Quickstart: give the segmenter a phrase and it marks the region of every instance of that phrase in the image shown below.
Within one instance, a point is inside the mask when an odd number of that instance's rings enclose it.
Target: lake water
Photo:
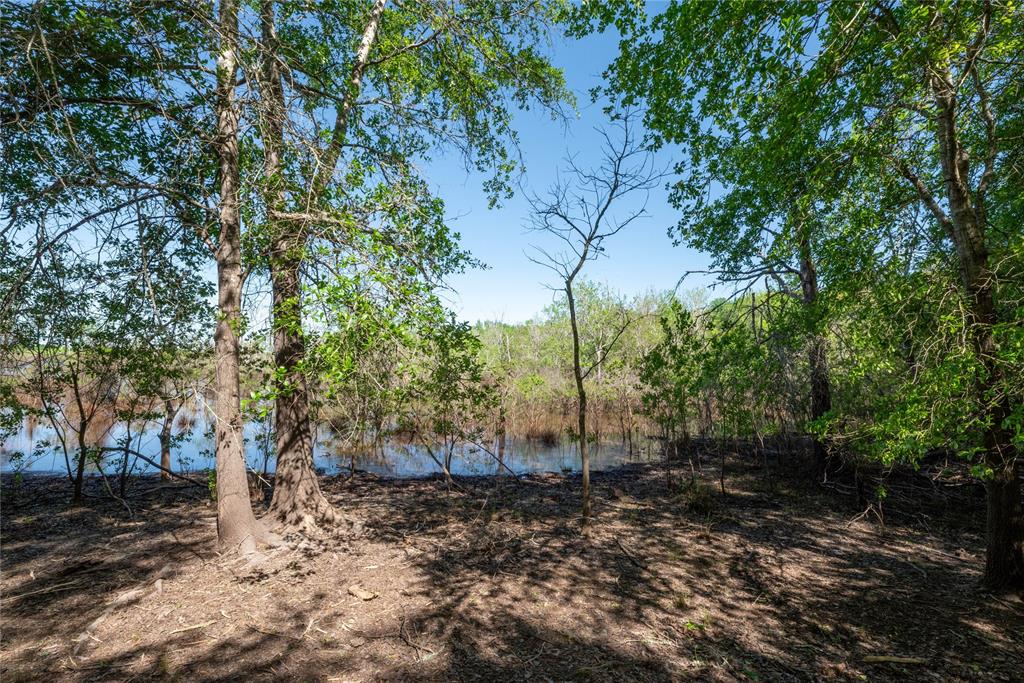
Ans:
[[[314,465],[324,474],[348,473],[354,451],[356,470],[370,472],[382,476],[400,478],[428,476],[442,471],[421,446],[391,440],[371,453],[340,442],[326,427],[319,427],[314,452]],[[51,426],[25,424],[19,433],[0,446],[0,472],[66,473],[65,459]],[[579,471],[580,465],[576,446],[569,441],[549,447],[530,440],[509,438],[505,453],[505,465],[515,473]],[[183,433],[181,424],[175,425],[174,436],[184,434],[172,450],[172,469],[177,472],[192,473],[214,468],[214,442],[206,419],[201,414],[190,416],[192,429]],[[506,472],[488,452],[472,444],[465,444],[456,448],[451,467],[454,475],[488,475]],[[612,468],[625,463],[649,460],[653,451],[649,444],[635,445],[633,455],[619,442],[598,444],[591,452],[591,467],[594,471]],[[267,458],[267,430],[265,425],[253,422],[245,426],[247,464],[254,471],[274,471],[274,458]],[[158,462],[161,456],[156,427],[140,432],[133,428],[132,448]],[[105,446],[117,446],[127,433],[124,424],[113,425],[101,439]],[[137,458],[132,466],[135,473],[153,473],[157,469]],[[113,454],[113,458],[105,468],[108,474],[120,463],[120,454]],[[496,445],[484,443],[492,453],[497,453]]]

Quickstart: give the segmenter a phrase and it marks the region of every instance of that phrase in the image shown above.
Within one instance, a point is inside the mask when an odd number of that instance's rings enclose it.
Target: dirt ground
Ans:
[[[705,470],[705,486],[685,490],[678,471],[670,489],[660,466],[638,465],[595,475],[595,518],[589,536],[579,533],[578,478],[555,475],[461,480],[451,493],[440,480],[388,481],[367,475],[323,480],[330,499],[366,526],[360,538],[294,543],[275,549],[258,568],[214,551],[214,510],[204,489],[147,479],[137,484],[129,507],[103,497],[96,481],[87,507],[67,508],[67,481],[49,478],[4,479],[2,527],[2,681],[101,681],[597,681],[1024,680],[1024,608],[1018,598],[989,596],[978,589],[983,560],[982,513],[976,505],[939,503],[886,514],[884,528],[874,516],[860,517],[851,498],[797,477],[778,477],[770,490],[758,463],[730,464],[723,497],[716,472]]]

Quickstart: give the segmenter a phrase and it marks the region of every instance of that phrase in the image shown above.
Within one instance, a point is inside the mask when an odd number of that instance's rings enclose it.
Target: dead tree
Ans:
[[[652,154],[636,136],[634,130],[635,115],[628,111],[616,117],[612,130],[600,130],[603,140],[601,164],[595,169],[583,169],[572,157],[567,160],[564,179],[560,177],[544,196],[534,195],[529,198],[532,210],[529,228],[555,237],[561,250],[553,251],[534,244],[535,254],[528,259],[553,271],[559,278],[557,285],[550,285],[551,290],[564,292],[568,307],[573,346],[573,372],[577,395],[577,430],[582,478],[582,524],[586,529],[591,517],[586,380],[592,371],[600,366],[632,320],[625,314],[619,326],[594,351],[591,361],[585,367],[581,349],[580,322],[578,318],[574,288],[586,263],[606,253],[605,241],[619,233],[638,219],[647,215],[645,209],[650,192],[666,174],[655,168]],[[613,214],[613,208],[635,195],[643,198],[623,216]]]

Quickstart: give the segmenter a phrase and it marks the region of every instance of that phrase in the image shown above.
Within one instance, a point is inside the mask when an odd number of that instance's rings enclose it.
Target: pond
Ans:
[[[349,472],[354,458],[356,470],[394,478],[405,478],[429,476],[442,471],[422,446],[393,439],[374,449],[352,447],[338,438],[324,425],[318,428],[314,452],[314,464],[321,473],[329,475]],[[0,472],[66,473],[66,467],[63,452],[51,426],[26,423],[19,432],[0,447]],[[539,472],[578,472],[580,465],[576,445],[568,441],[549,446],[532,440],[508,438],[504,457],[505,465],[516,474]],[[197,472],[215,468],[214,443],[208,420],[201,411],[178,420],[173,433],[177,441],[172,451],[172,470],[183,473]],[[493,443],[485,443],[487,450],[468,442],[456,448],[451,467],[453,475],[489,475],[507,473],[492,454],[498,451]],[[632,452],[619,441],[596,444],[591,450],[591,469],[595,471],[609,469],[626,463],[649,460],[656,451],[650,442],[639,441]],[[275,459],[265,457],[271,445],[265,423],[249,422],[244,429],[247,464],[252,470],[273,472]],[[157,427],[140,432],[135,426],[132,430],[132,448],[157,462],[161,459]],[[125,424],[114,424],[95,440],[103,445],[112,447],[121,444],[128,430]],[[136,458],[132,465],[134,473],[153,473],[158,469]],[[114,464],[105,467],[108,475]],[[120,454],[112,454],[119,463]]]

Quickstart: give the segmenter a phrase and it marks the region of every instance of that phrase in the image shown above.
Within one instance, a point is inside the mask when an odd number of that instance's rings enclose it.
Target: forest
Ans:
[[[0,681],[709,681],[1024,681],[1024,10],[1010,0],[823,0],[819,2],[720,0],[0,0]],[[460,277],[492,267],[466,244],[482,234],[537,283],[508,278],[493,296],[513,302],[537,284],[547,299],[528,317],[476,317],[456,307]],[[602,267],[639,248],[679,258],[666,288],[654,262],[633,266],[629,283],[602,276]],[[566,132],[558,166],[543,177],[524,150],[541,125]],[[489,209],[458,220],[451,207],[470,194]]]

